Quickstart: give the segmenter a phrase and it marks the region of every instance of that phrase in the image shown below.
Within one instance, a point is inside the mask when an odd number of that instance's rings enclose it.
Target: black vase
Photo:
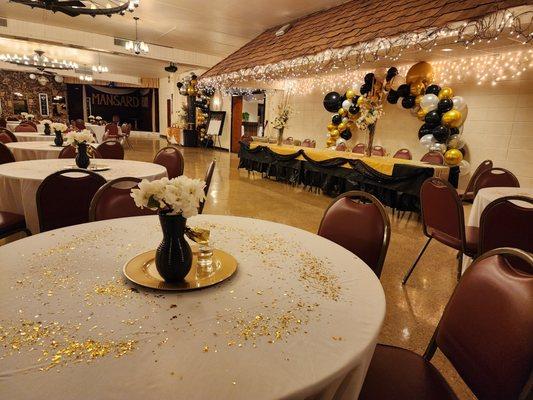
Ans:
[[[62,132],[58,131],[55,131],[55,135],[54,144],[57,146],[62,146],[64,141],[63,137]]]
[[[44,124],[44,134],[49,136],[50,134],[51,136],[51,132],[50,125],[48,124]]]
[[[175,282],[183,280],[190,271],[193,257],[191,248],[184,236],[186,224],[186,219],[181,215],[169,215],[160,213],[159,218],[163,234],[163,238],[156,251],[155,261],[157,270],[163,279],[168,282]]]
[[[76,165],[80,168],[86,169],[89,165],[90,163],[90,159],[87,153],[87,144],[85,143],[79,143],[77,146],[78,152],[77,150],[77,154],[75,158]]]

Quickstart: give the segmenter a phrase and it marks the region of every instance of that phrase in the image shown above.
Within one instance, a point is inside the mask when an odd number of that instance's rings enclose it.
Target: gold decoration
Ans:
[[[460,150],[456,149],[450,149],[445,152],[444,156],[445,160],[448,165],[453,166],[458,165],[463,159],[463,155]]]
[[[440,91],[438,95],[439,100],[446,99],[451,99],[453,96],[453,90],[449,87],[443,87]]]
[[[155,289],[178,291],[185,291],[198,289],[214,285],[221,282],[234,274],[237,268],[237,262],[235,258],[229,254],[221,250],[213,249],[212,263],[212,269],[199,266],[197,260],[197,253],[193,254],[192,268],[183,281],[174,283],[166,282],[162,279],[157,271],[155,264],[155,250],[151,250],[140,254],[134,257],[126,263],[123,269],[124,275],[131,281],[139,285]]]
[[[361,106],[365,101],[364,97],[362,96],[360,96],[357,101],[357,106]]]
[[[384,82],[387,74],[387,68],[383,67],[379,67],[374,71],[374,75],[375,79],[379,82]]]
[[[346,114],[346,110],[344,108],[340,108],[338,111],[338,114],[342,116],[344,116]]]
[[[407,73],[406,78],[406,83],[409,84],[418,83],[418,82],[422,83],[426,86],[432,83],[434,78],[433,70],[432,66],[426,62],[422,61],[417,63],[411,67]]]
[[[420,106],[421,101],[423,97],[423,95],[417,95],[415,99],[415,104],[416,106]]]
[[[334,138],[330,136],[331,137],[327,140],[326,144],[326,148],[327,146],[328,148],[335,145],[336,143],[336,139],[334,139]]]
[[[424,121],[425,117],[427,113],[427,111],[422,108],[419,109],[417,113],[417,118],[422,121]]]
[[[340,135],[340,133],[338,129],[334,129],[331,133],[331,138],[335,139],[336,141]]]
[[[330,123],[327,127],[327,129],[330,133],[331,132],[337,127],[335,125],[331,124]]]
[[[187,94],[191,96],[195,96],[196,94],[196,90],[194,86],[190,85],[191,86],[188,86],[187,90]]]
[[[455,128],[459,127],[461,123],[461,120],[462,116],[460,111],[453,109],[442,115],[442,123],[447,126]]]
[[[350,100],[356,96],[354,95],[356,95],[354,90],[352,89],[348,89],[350,90],[347,90],[346,94],[346,98]]]
[[[424,92],[425,88],[425,87],[424,83],[420,82],[416,82],[410,85],[410,93],[415,96],[419,96],[420,95]]]
[[[342,122],[338,125],[338,127],[337,128],[339,132],[341,132],[345,131],[347,127],[346,123]]]

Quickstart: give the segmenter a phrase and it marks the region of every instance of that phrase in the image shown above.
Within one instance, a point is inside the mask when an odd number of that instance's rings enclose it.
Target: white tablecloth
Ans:
[[[12,212],[24,215],[29,229],[34,233],[39,232],[39,227],[35,196],[39,185],[45,177],[59,170],[76,167],[73,159],[47,159],[41,160],[24,161],[0,165],[0,210]],[[107,181],[121,177],[128,176],[152,180],[167,176],[166,169],[158,164],[137,161],[123,160],[98,159],[91,162],[109,166],[109,170],[99,172]]]
[[[16,161],[21,161],[43,159],[57,159],[59,154],[63,147],[56,147],[51,141],[28,141],[24,142],[19,142],[6,143],[6,145],[11,151],[15,157]]]
[[[104,142],[103,141],[103,137],[105,133],[105,126],[101,125],[95,125],[86,123],[85,125],[87,129],[88,129],[92,130],[95,134],[97,138],[98,143]],[[121,134],[121,129],[119,125],[118,130],[119,134]]]
[[[15,128],[21,123],[19,122],[8,122],[6,126],[6,128],[13,132],[14,132]],[[36,124],[37,128],[37,131],[41,133],[44,133],[44,125],[42,124]]]
[[[134,255],[156,247],[162,237],[156,216],[129,218],[81,225],[37,235],[0,247],[2,270],[0,282],[1,325],[10,333],[24,321],[36,322],[38,329],[27,324],[23,330],[49,332],[42,325],[55,324],[50,334],[39,343],[19,343],[20,334],[7,335],[8,346],[0,346],[1,361],[0,366],[0,399],[68,399],[287,399],[356,400],[385,314],[384,294],[378,279],[362,261],[345,249],[311,233],[279,224],[249,218],[203,215],[189,220],[189,225],[211,228],[213,245],[234,255],[239,264],[236,276],[218,286],[182,294],[145,290],[126,282],[122,275],[122,265]],[[94,340],[93,348],[106,341],[122,342],[134,340],[133,347],[117,354],[111,344],[110,353],[90,358],[85,352],[76,363],[63,351],[61,358],[53,358],[64,348],[72,349],[85,340]],[[10,346],[13,335],[18,344],[15,350]]]
[[[48,135],[43,134],[45,133],[33,132],[13,132],[19,142],[38,141],[53,141],[55,137],[54,134]]]

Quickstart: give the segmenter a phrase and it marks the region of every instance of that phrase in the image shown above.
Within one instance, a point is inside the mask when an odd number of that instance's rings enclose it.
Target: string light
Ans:
[[[516,14],[508,10],[497,12],[476,20],[460,23],[449,24],[440,28],[428,28],[419,32],[409,32],[390,38],[380,38],[353,46],[349,46],[339,49],[328,49],[317,54],[286,60],[271,64],[242,69],[238,71],[211,76],[207,75],[200,78],[199,87],[204,88],[221,89],[241,86],[246,82],[255,81],[269,85],[294,79],[315,80],[328,79],[316,76],[332,74],[339,69],[347,71],[344,75],[348,74],[365,75],[360,71],[362,66],[380,61],[390,61],[392,65],[401,58],[404,51],[423,51],[430,52],[439,44],[449,45],[451,41],[457,45],[468,49],[481,43],[489,43],[501,36],[516,38],[523,44],[529,44],[532,38],[531,29],[533,11],[524,11]],[[481,80],[481,74],[477,82],[484,82],[487,78]],[[468,75],[461,72],[460,77]],[[526,52],[527,57],[530,58],[530,53]],[[320,83],[314,85],[320,87]]]

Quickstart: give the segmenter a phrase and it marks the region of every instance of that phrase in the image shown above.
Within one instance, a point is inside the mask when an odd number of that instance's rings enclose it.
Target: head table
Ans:
[[[138,253],[155,248],[162,237],[156,216],[126,218],[79,225],[26,238],[0,248],[2,271],[0,286],[1,328],[0,398],[11,400],[53,398],[94,399],[319,399],[356,400],[365,376],[385,314],[385,298],[379,280],[361,260],[345,249],[319,236],[288,226],[249,218],[203,215],[189,219],[188,225],[210,229],[212,245],[231,254],[238,260],[238,270],[233,277],[217,286],[190,292],[165,292],[142,288],[129,283],[122,275],[123,264]]]
[[[34,233],[39,232],[39,227],[35,196],[40,183],[49,175],[62,169],[77,168],[73,159],[44,159],[9,163],[0,165],[0,210],[24,215],[29,229]],[[91,164],[110,167],[105,171],[96,172],[109,181],[117,178],[126,176],[152,180],[168,176],[165,168],[157,164],[137,161],[104,159],[94,159]]]

